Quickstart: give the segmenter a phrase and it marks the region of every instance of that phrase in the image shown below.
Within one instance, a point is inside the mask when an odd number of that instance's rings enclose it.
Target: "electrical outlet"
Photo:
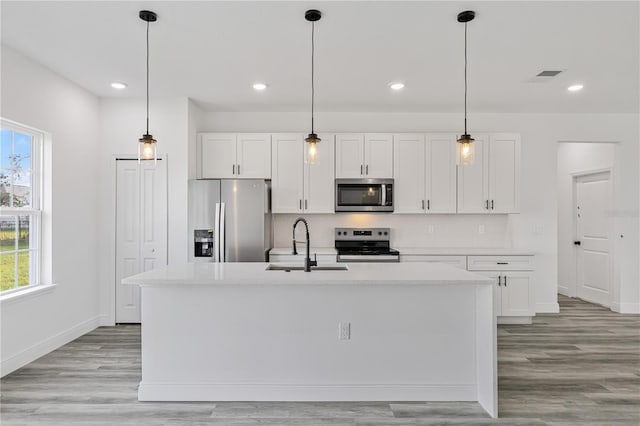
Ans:
[[[350,324],[349,322],[345,322],[343,323],[339,323],[339,334],[338,336],[339,340],[350,340]]]
[[[428,225],[428,226],[427,230],[429,234],[433,234],[434,232],[434,225]]]
[[[480,234],[484,234],[485,232],[485,226],[483,225],[479,225],[478,232]]]

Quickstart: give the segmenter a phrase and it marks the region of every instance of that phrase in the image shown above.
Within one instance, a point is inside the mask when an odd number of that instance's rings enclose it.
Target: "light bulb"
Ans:
[[[150,143],[145,143],[143,149],[143,153],[142,158],[145,159],[153,159],[154,157],[154,152],[153,145]]]
[[[308,149],[307,153],[308,163],[312,165],[317,164],[318,160],[318,152],[316,142],[309,142],[308,145]]]

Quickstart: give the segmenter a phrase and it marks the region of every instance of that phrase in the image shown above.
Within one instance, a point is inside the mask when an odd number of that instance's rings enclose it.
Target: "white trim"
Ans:
[[[51,352],[85,334],[97,328],[99,324],[99,317],[96,316],[78,324],[62,332],[48,338],[24,350],[1,361],[0,366],[0,375],[3,377],[8,374]]]
[[[32,298],[39,295],[50,293],[56,288],[57,284],[34,284],[21,289],[7,290],[0,295],[0,306],[4,306],[21,301]]]
[[[532,317],[530,316],[498,316],[497,319],[497,324],[509,324],[524,325],[531,324],[532,322]]]
[[[623,314],[640,314],[640,303],[636,303],[626,302],[622,303],[618,302],[614,302],[611,307],[612,311]]]
[[[548,303],[550,302],[547,302],[543,303],[536,303],[535,308],[535,312],[538,313],[559,313],[560,311],[560,307],[558,303],[556,302]]]
[[[175,382],[153,383],[141,381],[138,390],[138,401],[453,401],[477,401],[477,384],[472,384],[329,384],[254,383],[183,383]]]

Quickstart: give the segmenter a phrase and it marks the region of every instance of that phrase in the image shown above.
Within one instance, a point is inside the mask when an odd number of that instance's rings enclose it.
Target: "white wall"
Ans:
[[[98,121],[99,107],[97,98],[80,87],[10,49],[2,45],[1,99],[2,117],[43,130],[51,135],[52,160],[50,180],[52,204],[51,226],[52,238],[50,248],[52,281],[58,285],[52,291],[25,298],[1,302],[1,370],[4,375],[98,326],[97,250],[99,245],[96,218],[98,214]]]
[[[627,312],[640,311],[640,276],[637,261],[639,257],[638,182],[638,116],[633,114],[496,114],[470,114],[469,119],[470,132],[514,132],[522,134],[522,148],[521,214],[506,216],[506,225],[491,222],[493,229],[502,235],[485,234],[487,244],[497,244],[501,239],[505,245],[533,250],[537,253],[536,298],[538,312],[552,312],[558,309],[556,298],[558,277],[557,248],[558,229],[557,216],[557,141],[619,141],[619,158],[616,165],[619,178],[614,189],[616,224],[616,234],[625,237],[616,241],[616,267],[618,271],[620,292],[620,309]],[[316,130],[330,132],[459,132],[462,121],[461,114],[395,113],[339,113],[321,112],[316,114]],[[204,112],[203,125],[198,131],[287,132],[304,132],[309,126],[309,113],[278,113]],[[424,234],[425,225],[432,222],[442,229],[454,229],[460,217],[423,218],[413,217],[405,222],[391,216],[389,221],[375,217],[370,224],[393,226],[399,239],[394,244],[412,246],[429,246],[433,241]],[[453,245],[479,246],[477,233],[472,232],[466,239],[460,234],[453,233],[438,240]],[[289,216],[275,219],[275,241],[279,244],[290,239]],[[479,224],[492,218],[466,216],[471,232]],[[342,223],[340,218],[311,218],[312,223],[325,224]],[[318,243],[329,242],[330,238],[324,229],[318,236]],[[414,234],[407,230],[405,223],[423,230]]]
[[[608,169],[613,169],[612,180],[617,180],[614,168],[616,144],[610,143],[567,143],[558,144],[558,288],[561,293],[575,298],[576,292],[576,268],[575,247],[573,243],[575,237],[573,175],[574,173]]]
[[[137,141],[145,131],[145,100],[141,98],[126,99],[102,98],[100,102],[100,164],[99,231],[100,244],[99,248],[100,270],[100,311],[105,317],[103,324],[108,325],[115,323],[115,207],[116,187],[115,160],[116,156],[128,156],[137,157]],[[188,98],[150,98],[150,120],[149,131],[157,141],[158,155],[167,157],[168,179],[168,259],[170,263],[185,262],[187,258],[187,184],[189,176],[189,155],[188,151],[189,125]]]

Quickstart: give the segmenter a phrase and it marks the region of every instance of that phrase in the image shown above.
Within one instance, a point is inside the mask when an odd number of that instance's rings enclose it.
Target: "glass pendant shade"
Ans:
[[[468,134],[463,134],[457,141],[457,164],[465,166],[473,164],[475,155],[475,148],[474,139]]]
[[[138,152],[138,160],[157,160],[156,151],[156,141],[153,136],[148,134],[144,134],[142,138],[139,139]]]
[[[311,165],[318,164],[319,160],[318,150],[317,143],[322,140],[314,133],[310,133],[306,139],[305,137],[305,142],[307,142],[307,163]]]

